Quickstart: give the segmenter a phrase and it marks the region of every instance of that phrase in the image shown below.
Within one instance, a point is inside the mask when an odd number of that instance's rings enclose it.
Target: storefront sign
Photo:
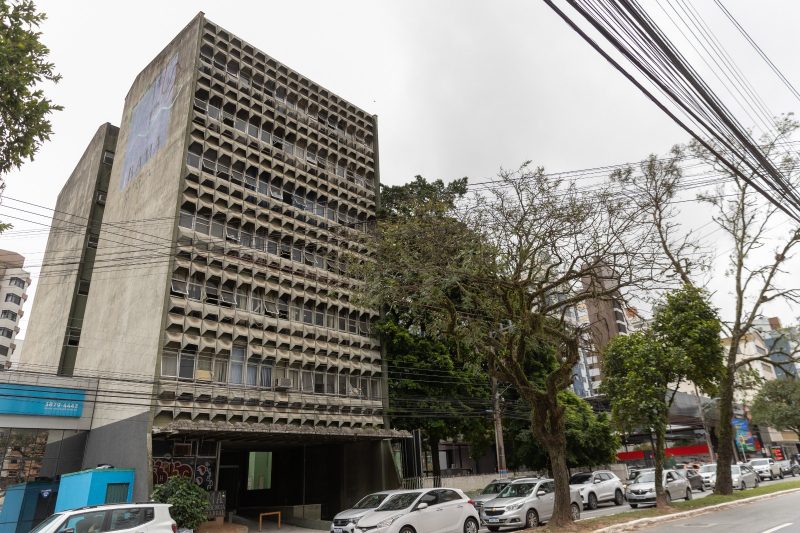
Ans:
[[[734,418],[732,422],[735,432],[735,441],[739,451],[753,452],[757,451],[758,448],[755,437],[751,433],[747,419],[738,418]]]
[[[209,505],[209,519],[211,520],[218,517],[224,517],[226,509],[226,491],[208,491]]]
[[[780,447],[773,447],[772,449],[771,447],[772,456],[775,461],[781,461],[785,460],[785,459],[782,448]]]
[[[14,384],[0,383],[0,414],[46,416],[69,417],[81,417],[86,394],[84,390],[21,384]]]

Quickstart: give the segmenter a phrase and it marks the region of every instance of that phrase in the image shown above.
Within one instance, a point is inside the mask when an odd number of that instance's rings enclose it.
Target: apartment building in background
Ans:
[[[380,345],[371,328],[377,311],[359,306],[351,297],[357,282],[349,273],[346,262],[368,258],[367,235],[375,219],[379,182],[377,119],[205,18],[200,12],[137,77],[128,93],[119,129],[108,125],[101,127],[59,198],[59,209],[75,215],[80,235],[50,236],[44,261],[66,248],[82,249],[86,257],[61,283],[48,284],[37,294],[21,365],[49,365],[63,375],[98,377],[97,415],[86,442],[84,466],[105,463],[137,469],[135,499],[148,498],[151,485],[179,472],[209,489],[226,491],[228,511],[259,507],[302,508],[305,515],[328,518],[366,492],[400,484],[389,439],[404,435],[388,428],[384,417],[387,387]],[[326,60],[350,61],[340,55]]]
[[[31,282],[30,273],[24,269],[24,257],[12,251],[0,250],[0,370],[8,368],[12,358],[18,348],[16,342],[16,336],[20,331],[19,322],[24,313],[23,306],[28,297],[27,290]]]

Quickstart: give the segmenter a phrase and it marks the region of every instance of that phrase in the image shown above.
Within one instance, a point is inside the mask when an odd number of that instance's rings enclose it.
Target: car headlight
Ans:
[[[378,528],[382,528],[390,526],[395,521],[403,516],[402,514],[398,514],[398,515],[393,516],[386,519],[378,523],[375,527]]]
[[[512,511],[520,509],[523,505],[523,502],[518,502],[520,503],[517,503],[506,506],[506,511]]]

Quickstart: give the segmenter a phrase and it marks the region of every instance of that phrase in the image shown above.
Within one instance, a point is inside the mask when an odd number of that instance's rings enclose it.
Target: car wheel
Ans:
[[[633,503],[629,503],[630,507],[634,509],[638,508],[638,504]]]
[[[576,521],[580,519],[580,513],[581,515],[580,506],[576,503],[572,503],[570,507],[570,511],[571,517],[573,521]]]
[[[760,485],[760,480],[758,479],[756,479],[754,484],[754,488],[758,488]]]
[[[705,492],[706,490],[704,482],[702,485],[701,483],[700,490],[701,492]]]
[[[618,490],[616,490],[614,500],[615,505],[620,506],[624,503],[624,497],[622,491]]]
[[[665,495],[666,503],[671,505],[672,499],[671,495],[669,491],[665,491]]]
[[[399,533],[416,533],[414,529],[410,526],[404,526],[400,531]]]
[[[780,479],[784,479],[785,476],[784,475],[783,471],[781,470],[779,477]]]
[[[691,488],[688,488],[686,492],[686,501],[688,501],[692,499],[692,492]]]
[[[745,482],[743,480],[741,483],[740,490],[745,491],[747,487]]]
[[[533,509],[529,509],[526,515],[526,528],[532,528],[537,527],[540,525],[538,513]]]
[[[587,500],[587,507],[589,510],[593,510],[597,509],[598,503],[597,496],[593,493],[589,493]]]
[[[465,533],[478,533],[479,527],[478,522],[474,518],[470,517],[466,519],[464,524],[463,531]]]

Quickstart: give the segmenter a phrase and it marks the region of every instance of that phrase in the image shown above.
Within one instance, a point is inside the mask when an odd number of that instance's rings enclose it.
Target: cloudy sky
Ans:
[[[541,0],[344,0],[238,1],[138,0],[134,2],[37,0],[37,5],[50,16],[42,29],[62,81],[47,93],[66,109],[53,117],[54,135],[34,161],[7,176],[5,196],[52,208],[60,189],[98,126],[106,121],[118,125],[125,96],[135,76],[198,11],[260,49],[363,108],[378,115],[382,182],[400,185],[417,174],[449,180],[466,175],[476,181],[494,175],[500,167],[513,167],[528,159],[555,172],[640,160],[650,153],[664,153],[672,144],[686,141],[688,137],[564,24]],[[793,0],[722,0],[790,80],[800,86],[799,28],[800,2]],[[774,112],[798,111],[800,104],[778,81],[711,0],[690,0]],[[31,234],[29,230],[44,227],[16,221],[14,230],[0,237],[0,246],[24,253],[36,278],[46,242],[46,233]],[[729,246],[709,222],[707,211],[687,204],[685,223],[701,229],[707,244],[723,256]],[[645,6],[679,45],[683,37],[660,10],[669,0],[643,0]],[[711,286],[722,309],[729,305],[722,275]],[[800,313],[782,304],[768,310],[789,320]],[[698,71],[710,74],[698,60]],[[697,59],[686,46],[687,57]],[[742,114],[744,125],[753,124]]]

